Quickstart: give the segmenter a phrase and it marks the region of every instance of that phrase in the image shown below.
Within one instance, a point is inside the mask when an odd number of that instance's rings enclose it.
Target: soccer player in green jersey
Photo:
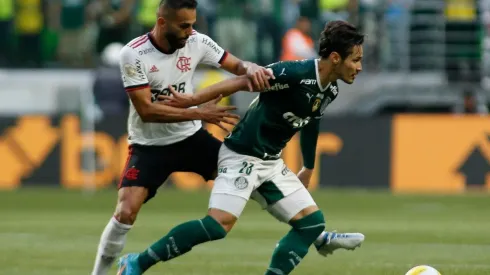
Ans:
[[[319,59],[297,61],[279,62],[267,66],[273,73],[274,77],[268,80],[271,87],[265,90],[254,100],[246,114],[225,140],[220,150],[218,164],[218,174],[211,194],[207,216],[202,219],[187,222],[174,228],[165,236],[140,254],[129,254],[121,258],[119,265],[119,275],[139,275],[158,262],[170,260],[191,250],[194,245],[224,238],[234,225],[241,214],[249,198],[253,198],[277,219],[291,226],[291,230],[279,242],[273,253],[269,268],[265,271],[266,275],[275,275],[289,274],[307,254],[309,248],[313,243],[321,254],[328,254],[339,248],[353,249],[363,243],[364,235],[357,233],[342,233],[324,232],[325,226],[324,216],[305,187],[309,183],[314,165],[316,147],[319,130],[319,121],[325,109],[339,94],[337,79],[349,84],[353,83],[356,76],[362,69],[361,63],[363,54],[362,46],[364,38],[355,27],[343,21],[333,21],[327,24],[320,37]],[[190,97],[172,91],[172,97],[162,96],[168,104],[177,107],[187,107],[200,104],[242,90],[246,90],[251,84],[246,77],[236,77],[211,86]],[[291,172],[280,157],[282,150],[297,131],[301,131],[301,147],[305,166],[297,175]]]

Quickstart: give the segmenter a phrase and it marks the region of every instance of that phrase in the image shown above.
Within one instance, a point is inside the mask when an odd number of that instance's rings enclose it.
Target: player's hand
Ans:
[[[303,167],[298,173],[297,176],[306,188],[310,187],[309,186],[310,181],[314,170]]]
[[[250,64],[247,69],[247,75],[253,85],[253,90],[258,91],[262,91],[266,89],[266,88],[270,88],[269,79],[275,79],[274,75],[272,71],[258,65],[254,63],[250,63]]]
[[[194,99],[195,98],[191,95],[176,92],[174,88],[170,85],[168,87],[171,95],[159,95],[157,98],[160,103],[170,106],[180,108],[188,108],[196,105]]]
[[[236,125],[237,121],[240,117],[238,115],[228,112],[237,109],[235,106],[219,106],[217,105],[222,98],[221,94],[219,97],[213,100],[201,105],[202,106],[198,109],[201,116],[201,120],[216,125],[226,132],[230,132],[224,127],[223,123],[228,124],[234,126]]]

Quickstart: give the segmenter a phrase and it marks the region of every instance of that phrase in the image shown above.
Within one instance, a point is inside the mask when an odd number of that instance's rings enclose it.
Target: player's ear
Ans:
[[[329,58],[334,65],[338,65],[342,60],[341,56],[336,52],[335,51],[330,54]]]
[[[159,26],[163,26],[164,25],[166,21],[164,17],[159,16],[157,19],[157,23]]]

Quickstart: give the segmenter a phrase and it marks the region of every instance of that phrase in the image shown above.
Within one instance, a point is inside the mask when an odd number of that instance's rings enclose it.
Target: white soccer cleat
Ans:
[[[358,247],[360,247],[365,238],[364,234],[358,233],[342,233],[330,232],[326,232],[323,234],[321,242],[319,244],[315,243],[315,246],[319,254],[326,257],[327,255],[331,254],[336,250],[341,248],[348,250],[353,250]]]

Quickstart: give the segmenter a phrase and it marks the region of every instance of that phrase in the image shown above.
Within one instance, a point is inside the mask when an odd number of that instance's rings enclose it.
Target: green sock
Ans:
[[[265,274],[268,275],[282,275],[289,274],[300,262],[308,252],[309,248],[325,228],[325,223],[322,212],[319,210],[299,220],[290,222],[290,225],[293,227],[284,238],[280,240],[278,245],[274,251],[268,270]]]
[[[173,228],[168,234],[152,245],[146,250],[138,255],[138,262],[143,271],[144,271],[160,261],[167,261],[184,254],[192,249],[192,247],[205,242],[224,238],[226,236],[226,232],[220,224],[210,216],[207,216],[200,220],[190,221],[179,225]]]

